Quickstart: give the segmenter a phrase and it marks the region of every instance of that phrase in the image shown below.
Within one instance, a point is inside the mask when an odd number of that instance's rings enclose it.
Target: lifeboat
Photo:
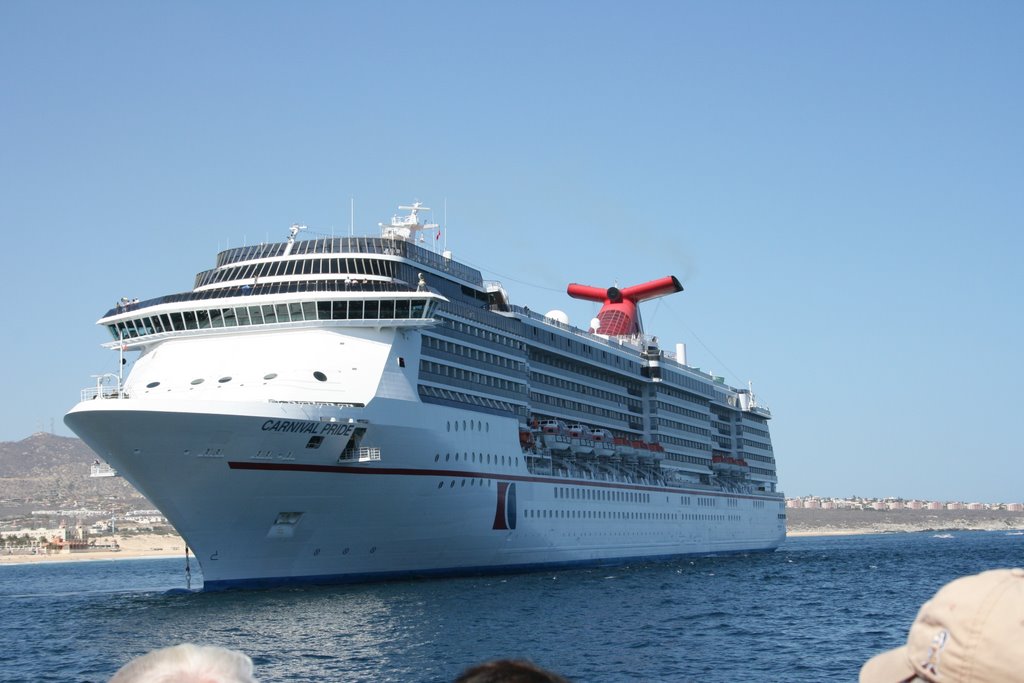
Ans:
[[[620,437],[613,439],[614,450],[616,454],[625,457],[636,457],[636,450],[630,441]]]
[[[614,439],[609,431],[602,429],[592,430],[592,438],[594,445],[594,451],[599,456],[612,456],[615,452],[615,448]]]
[[[580,424],[572,424],[567,427],[567,431],[570,436],[576,438],[591,439],[591,431],[587,426]]]
[[[567,431],[567,427],[563,421],[554,419],[547,420],[543,420],[539,423],[541,431],[546,434],[564,435]]]

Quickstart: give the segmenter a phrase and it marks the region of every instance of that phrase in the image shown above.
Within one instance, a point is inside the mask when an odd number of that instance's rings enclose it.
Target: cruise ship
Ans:
[[[504,287],[443,251],[427,248],[439,230],[418,201],[379,227],[379,236],[316,237],[293,225],[285,241],[222,250],[213,268],[197,273],[192,290],[142,301],[123,298],[98,321],[112,338],[104,345],[120,356],[121,372],[101,377],[64,418],[67,425],[158,508],[181,534],[201,565],[205,589],[520,571],[631,562],[695,555],[773,551],[785,540],[785,510],[768,428],[770,413],[751,392],[685,363],[685,347],[664,350],[641,326],[640,303],[683,290],[674,275],[621,287],[567,284],[567,296],[594,302],[595,317],[584,330],[557,310],[543,314],[513,303]]]

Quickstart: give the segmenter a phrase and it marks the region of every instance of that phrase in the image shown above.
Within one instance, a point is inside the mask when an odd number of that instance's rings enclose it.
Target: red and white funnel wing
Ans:
[[[625,336],[637,334],[641,332],[636,306],[639,302],[684,290],[675,276],[667,276],[660,279],[622,289],[612,287],[605,289],[573,283],[568,285],[567,292],[572,298],[594,301],[600,301],[604,304],[597,316],[600,326],[589,331],[611,336]]]
[[[570,297],[579,299],[603,302],[607,301],[607,289],[572,283],[567,286],[567,292]]]
[[[683,287],[675,276],[668,276],[653,281],[625,288],[621,290],[623,298],[638,302],[677,292],[682,291]]]

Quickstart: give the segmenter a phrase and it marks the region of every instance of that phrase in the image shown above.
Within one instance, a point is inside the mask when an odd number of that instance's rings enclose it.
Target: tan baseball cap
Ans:
[[[894,683],[912,681],[991,683],[1024,680],[1024,568],[992,570],[954,580],[943,587],[921,607],[910,629],[906,645],[877,655],[865,663],[860,672],[860,683]]]

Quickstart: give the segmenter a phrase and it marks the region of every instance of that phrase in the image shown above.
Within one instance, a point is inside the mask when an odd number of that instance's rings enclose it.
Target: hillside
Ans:
[[[17,442],[0,442],[0,517],[18,514],[28,505],[35,508],[65,506],[77,502],[80,506],[92,502],[116,500],[142,502],[146,500],[121,477],[93,478],[89,476],[90,466],[97,457],[81,440],[44,433],[37,433]]]

